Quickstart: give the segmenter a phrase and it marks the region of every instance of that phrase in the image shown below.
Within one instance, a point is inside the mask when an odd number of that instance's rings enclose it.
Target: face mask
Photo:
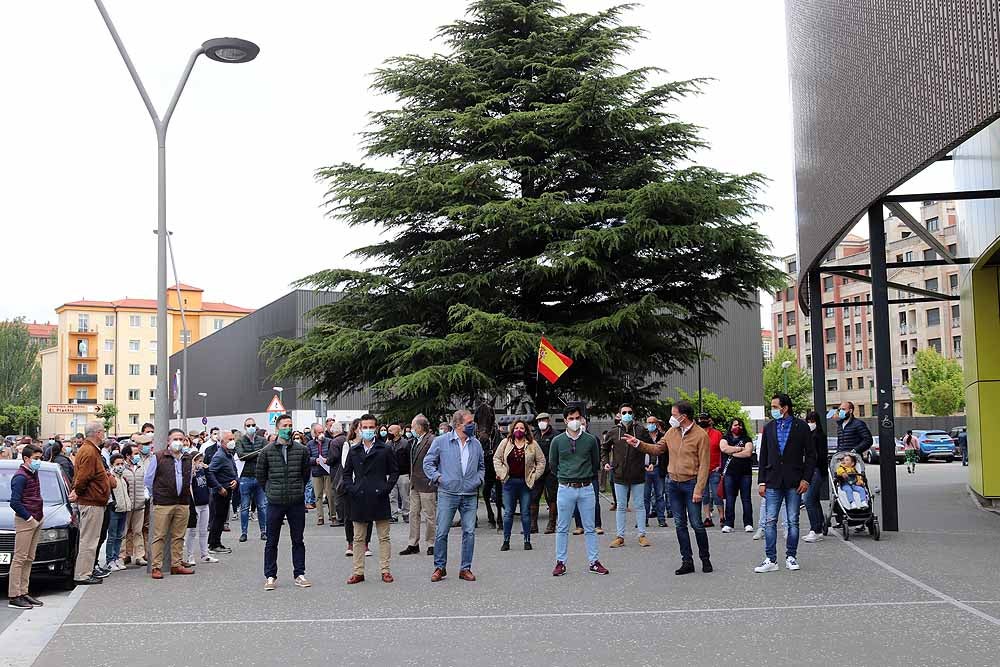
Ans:
[[[681,424],[680,419],[674,416],[670,416],[669,423],[672,428],[679,428]]]
[[[448,431],[449,430],[441,428],[443,429],[439,429],[439,435],[444,435],[448,433]]]
[[[122,465],[118,465],[114,466],[114,472],[117,474],[121,475],[124,471],[125,467]]]
[[[550,422],[543,420],[538,422],[538,427],[540,431],[545,431],[548,427]]]
[[[517,429],[513,431],[513,435],[515,439],[523,439],[525,435],[525,431],[521,429]]]
[[[844,409],[839,409],[837,415],[838,413],[838,418],[841,420],[845,420],[847,417],[847,413]]]
[[[571,419],[566,422],[567,429],[571,431],[576,432],[580,430],[581,425],[579,420],[575,419]]]
[[[147,455],[149,454],[151,449],[149,445],[144,445],[141,447],[141,451],[143,455]]]
[[[362,439],[366,441],[371,441],[375,439],[376,434],[374,429],[362,429],[361,434]]]
[[[647,423],[646,426],[647,431],[651,433],[655,432],[657,429],[657,425],[653,423]]]
[[[48,440],[46,444],[49,446],[51,446],[55,444],[55,441],[50,439],[51,440]]]
[[[293,429],[289,427],[286,428],[278,429],[277,433],[278,437],[286,441],[290,439],[293,432]]]
[[[817,424],[813,423],[808,423],[808,424],[810,431],[815,431],[817,427]]]
[[[236,445],[235,441],[229,441],[226,445],[227,449],[231,451],[236,449]]]
[[[138,465],[140,463],[141,459],[139,455],[133,455],[132,457],[132,461],[134,465]]]
[[[772,408],[770,412],[772,419],[776,420],[781,419],[782,415],[780,410],[778,409]]]
[[[632,423],[633,419],[633,415],[630,413],[624,413],[621,417],[621,422],[627,425]]]
[[[171,450],[174,452],[181,452],[183,449],[183,442],[179,440],[175,440],[170,442]]]
[[[246,433],[248,437],[252,438],[255,436],[256,432],[257,431],[256,426],[248,426],[250,427],[246,427]]]
[[[381,430],[380,433],[381,437],[385,438],[388,434],[388,431],[386,430]]]
[[[408,438],[412,437],[412,431],[408,430],[405,433],[405,437]]]
[[[41,460],[32,459],[29,464],[30,469],[34,472],[39,472],[41,465]]]
[[[698,421],[698,425],[703,428],[708,428],[709,426],[709,422],[707,421]]]

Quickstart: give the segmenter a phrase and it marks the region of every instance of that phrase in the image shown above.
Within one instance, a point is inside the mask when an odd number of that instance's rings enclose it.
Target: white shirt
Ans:
[[[468,438],[464,443],[459,439],[460,452],[462,472],[466,474],[468,469],[470,458],[470,453],[468,447]]]
[[[342,447],[342,468],[346,466],[347,459],[351,448],[352,447],[351,443],[345,441],[344,445]]]

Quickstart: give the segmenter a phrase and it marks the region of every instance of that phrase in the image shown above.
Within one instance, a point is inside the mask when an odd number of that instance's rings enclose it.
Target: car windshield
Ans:
[[[47,503],[61,503],[63,500],[62,492],[59,484],[59,480],[55,471],[46,471],[44,470],[39,472],[41,490],[43,501]],[[7,503],[10,501],[11,488],[11,479],[16,472],[16,469],[10,468],[4,468],[0,470],[0,503]]]

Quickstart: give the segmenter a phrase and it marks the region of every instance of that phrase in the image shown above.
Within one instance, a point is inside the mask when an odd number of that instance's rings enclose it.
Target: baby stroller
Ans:
[[[845,541],[849,541],[851,536],[851,527],[865,527],[875,541],[880,539],[880,527],[878,518],[874,511],[874,496],[877,494],[866,481],[865,486],[868,491],[868,507],[852,507],[843,501],[840,491],[841,482],[837,478],[836,471],[844,456],[853,452],[836,452],[829,463],[830,507],[825,521],[824,534],[828,533],[831,527],[840,527]],[[865,474],[865,467],[860,455],[853,454],[857,471],[861,474]]]

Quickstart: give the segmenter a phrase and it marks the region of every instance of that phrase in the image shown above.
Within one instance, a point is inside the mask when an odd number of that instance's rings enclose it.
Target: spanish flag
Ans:
[[[552,383],[555,384],[564,372],[573,364],[573,360],[557,351],[551,343],[542,336],[538,354],[537,371]]]

